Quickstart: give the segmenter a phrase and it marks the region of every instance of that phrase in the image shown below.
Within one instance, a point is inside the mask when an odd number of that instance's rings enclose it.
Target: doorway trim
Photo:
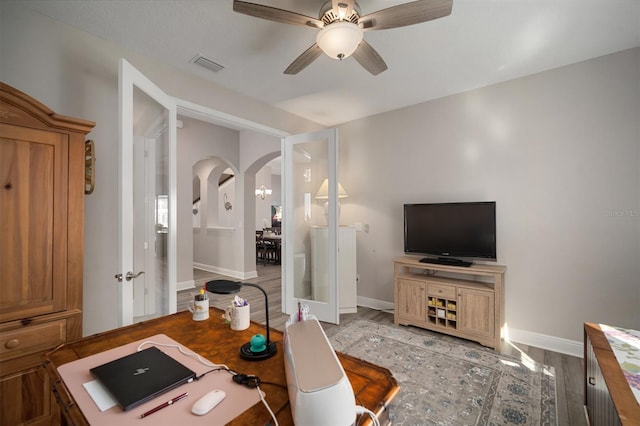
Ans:
[[[173,97],[177,110],[177,115],[238,131],[246,130],[251,131],[280,139],[281,143],[285,137],[290,135],[290,133],[249,120],[239,117],[199,104],[179,98]],[[247,274],[235,274],[234,271],[226,270],[220,270],[212,271],[206,267],[205,270],[232,276],[238,279],[249,279],[257,276],[255,269]],[[179,284],[180,289],[191,288],[196,285],[193,279],[192,279]],[[191,260],[192,265],[197,267],[198,265],[193,263],[193,256]],[[250,239],[254,239],[253,232]],[[177,142],[179,147],[180,142],[179,139]],[[244,239],[246,244],[247,238]]]
[[[178,115],[182,115],[187,117],[217,125],[237,130],[250,130],[280,138],[283,138],[290,135],[290,133],[280,130],[226,113],[198,104],[178,98],[174,98],[177,106],[177,111]]]

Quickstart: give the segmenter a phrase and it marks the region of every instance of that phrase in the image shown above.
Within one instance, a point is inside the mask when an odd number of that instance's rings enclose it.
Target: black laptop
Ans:
[[[135,407],[185,383],[192,381],[195,377],[195,373],[171,357],[155,347],[151,347],[91,369],[90,371],[109,391],[117,402],[125,411]]]

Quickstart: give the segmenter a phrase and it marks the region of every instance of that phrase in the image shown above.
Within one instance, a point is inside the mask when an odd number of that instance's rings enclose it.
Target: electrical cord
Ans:
[[[271,385],[282,388],[282,389],[287,390],[288,390],[288,387],[285,385],[277,383],[264,381],[260,381],[261,386],[266,384]]]
[[[252,388],[259,387],[260,383],[261,383],[259,377],[253,375],[239,374],[235,374],[233,377],[233,381],[239,384],[244,385],[250,388]]]
[[[275,426],[278,426],[278,422],[276,417],[271,408],[264,397],[264,394],[260,388],[261,381],[258,376],[252,375],[248,375],[240,373],[233,374],[233,380],[234,382],[245,386],[251,388],[256,388],[258,392],[260,399],[266,408],[275,423]]]
[[[256,388],[262,402],[270,414],[274,422],[274,426],[279,426],[279,424],[275,415],[264,397],[264,393],[261,390],[259,385],[257,385]]]
[[[291,406],[288,400],[278,411],[275,412],[276,416],[281,413],[281,412]]]
[[[141,351],[143,346],[148,345],[148,344],[157,346],[166,347],[176,348],[184,355],[197,358],[200,363],[209,367],[226,369],[228,371],[230,370],[226,365],[222,364],[215,364],[205,359],[198,354],[194,352],[190,351],[188,352],[184,350],[182,346],[178,345],[160,343],[152,341],[144,341],[138,346],[137,351]]]
[[[229,372],[230,371],[226,368],[222,367],[218,368],[216,368],[205,372],[200,375],[195,377],[195,380],[199,380],[205,376],[206,375],[213,372],[220,371],[225,371]]]
[[[361,415],[366,413],[363,411],[367,409],[362,405],[362,401],[358,398],[358,396],[354,394],[355,401],[356,405],[356,413],[359,417],[356,422],[354,426],[358,426],[362,424],[366,419],[367,418]],[[375,420],[371,420],[373,424],[377,419],[379,421],[375,415],[374,414]]]
[[[160,343],[152,341],[144,341],[138,346],[137,351],[141,351],[143,346],[148,345],[176,348],[184,355],[197,358],[199,362],[209,367],[212,367],[212,369],[196,377],[195,380],[199,380],[206,375],[212,372],[219,371],[225,371],[233,375],[233,381],[237,383],[248,387],[257,389],[260,399],[276,424],[273,426],[280,426],[275,415],[264,397],[264,393],[260,390],[260,379],[256,376],[237,373],[224,364],[214,364],[205,359],[195,352],[189,351],[185,351],[182,346],[178,345]],[[274,385],[281,386],[274,383],[268,383]]]
[[[379,420],[373,411],[370,410],[362,406],[356,406],[355,409],[357,415],[368,414],[372,421],[374,426],[380,426]]]

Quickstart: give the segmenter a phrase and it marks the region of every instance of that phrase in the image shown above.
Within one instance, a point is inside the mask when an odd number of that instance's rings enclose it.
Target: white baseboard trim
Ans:
[[[358,306],[362,306],[367,307],[373,309],[385,311],[394,311],[394,304],[391,302],[383,301],[375,299],[365,297],[361,296],[357,296],[357,302]]]
[[[195,284],[194,280],[187,280],[189,281],[178,282],[176,287],[177,291],[186,290],[195,288]]]
[[[507,328],[504,336],[505,340],[515,342],[577,357],[583,358],[583,342],[575,341],[519,329]],[[360,296],[358,296],[357,301],[358,306],[363,306],[378,310],[394,312],[394,303]]]
[[[556,352],[583,358],[583,343],[553,336],[518,329],[508,328],[504,336],[505,340],[520,343],[531,346]]]
[[[244,280],[254,278],[258,276],[256,270],[250,271],[245,272],[232,270],[224,268],[193,262],[193,267],[199,269],[214,273],[223,275],[241,280]]]

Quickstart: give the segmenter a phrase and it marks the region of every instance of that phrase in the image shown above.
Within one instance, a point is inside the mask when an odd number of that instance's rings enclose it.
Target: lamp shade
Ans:
[[[328,199],[328,179],[325,179],[319,189],[317,193],[315,198],[318,199]],[[340,183],[338,181],[338,198],[346,198],[349,196],[348,195]]]
[[[343,21],[339,21],[330,24],[321,29],[318,33],[316,39],[317,45],[330,57],[336,59],[343,59],[351,55],[356,49],[362,40],[363,36],[362,30],[354,23]]]

